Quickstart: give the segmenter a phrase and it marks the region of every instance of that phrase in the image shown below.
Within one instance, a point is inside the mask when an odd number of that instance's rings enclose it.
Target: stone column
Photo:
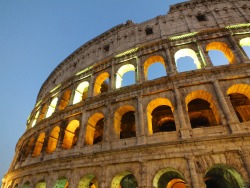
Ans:
[[[78,147],[78,148],[83,146],[84,145],[84,141],[86,130],[87,121],[86,116],[86,112],[87,111],[83,110],[80,122],[80,128],[78,137],[78,141],[76,147]]]
[[[107,187],[106,182],[107,175],[105,175],[109,173],[106,173],[106,168],[107,168],[105,164],[103,165],[102,166],[102,174],[101,179],[98,183],[100,188],[106,188]]]
[[[201,57],[203,62],[205,65],[205,67],[212,67],[213,65],[208,55],[208,52],[204,51],[204,50],[201,44],[200,43],[202,42],[197,41],[196,43]]]
[[[164,46],[166,50],[166,56],[167,60],[166,65],[168,66],[169,70],[169,74],[172,75],[176,74],[176,70],[174,68],[173,63],[176,63],[172,61],[173,55],[170,50],[168,46],[166,46],[168,45]]]
[[[178,115],[180,124],[180,128],[181,138],[190,138],[190,127],[187,126],[186,119],[184,114],[184,110],[182,104],[182,98],[178,89],[176,88],[174,88],[174,93],[176,98],[177,108]]]
[[[230,42],[232,45],[236,53],[239,58],[240,62],[238,63],[242,63],[247,60],[248,60],[248,56],[247,55],[240,45],[238,39],[230,34],[229,36],[228,34],[228,37],[230,41]]]
[[[141,173],[140,171],[141,177],[141,186],[139,187],[143,188],[147,188],[152,187],[148,185],[147,170],[147,166],[146,162],[142,162],[140,163],[141,165]]]
[[[140,58],[136,58],[137,70],[136,74],[137,72],[136,79],[137,83],[141,83],[145,81],[144,71],[143,67],[143,63],[142,63]]]
[[[111,76],[109,77],[111,77],[110,81],[111,89],[110,87],[111,91],[115,89],[116,87],[115,82],[116,84],[116,79],[115,81],[116,77],[115,67],[115,63],[116,62],[112,61],[111,66]]]
[[[139,128],[138,131],[140,131],[136,134],[137,136],[137,141],[138,143],[136,144],[145,144],[145,134],[144,119],[144,115],[146,115],[146,111],[145,114],[143,111],[142,96],[138,96],[137,101],[138,118],[139,121],[137,122],[139,123],[137,127]]]
[[[194,188],[198,188],[202,186],[199,184],[198,174],[197,176],[197,174],[195,165],[194,158],[193,156],[188,156],[187,158],[186,156],[187,163],[188,161],[189,170],[191,178],[192,187]]]
[[[221,106],[222,110],[225,115],[227,121],[229,125],[232,132],[235,132],[240,131],[241,128],[236,124],[239,122],[237,119],[233,118],[233,117],[227,104],[222,91],[219,83],[218,80],[214,80],[212,81],[213,83],[213,87],[214,85],[215,92],[218,98],[220,106]]]
[[[93,90],[95,78],[94,77],[92,73],[90,80],[88,91],[88,95],[87,98],[89,98],[93,97]]]
[[[248,177],[250,177],[250,151],[249,153],[250,149],[250,148],[246,146],[242,147],[241,153],[243,160],[244,165],[246,170],[248,174]]]

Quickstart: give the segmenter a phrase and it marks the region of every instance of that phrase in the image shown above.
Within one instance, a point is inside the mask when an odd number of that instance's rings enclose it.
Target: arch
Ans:
[[[188,94],[185,99],[186,107],[187,110],[189,114],[191,126],[192,126],[192,121],[193,123],[198,125],[194,125],[194,127],[201,126],[203,122],[207,122],[209,126],[213,125],[217,125],[221,124],[220,116],[212,96],[209,92],[202,90],[197,90]]]
[[[78,120],[72,120],[68,125],[65,131],[62,145],[62,148],[66,149],[70,149],[71,148],[75,145],[76,145],[78,137],[79,130],[79,126],[80,124]]]
[[[153,182],[153,187],[156,188],[186,188],[186,181],[184,177],[180,172],[173,168],[165,168],[160,170],[159,170],[154,177]]]
[[[44,181],[43,181],[36,183],[36,184],[35,188],[46,188],[46,182]]]
[[[54,188],[68,188],[69,187],[68,184],[68,180],[65,178],[61,178],[59,179],[58,179],[53,187]]]
[[[160,106],[169,106],[169,108],[170,106],[172,113],[174,109],[173,106],[170,101],[166,98],[158,98],[156,99],[155,99],[149,102],[149,104],[147,106],[147,112],[148,126],[148,130],[149,134],[153,134],[153,129],[152,118],[152,114],[153,110]]]
[[[115,133],[121,138],[127,138],[134,137],[136,133],[135,128],[135,119],[132,118],[136,118],[134,116],[135,109],[133,106],[128,105],[124,106],[123,106],[116,110],[115,114],[114,115],[114,125]],[[126,117],[127,121],[126,121],[124,117]],[[124,116],[125,115],[127,116]],[[125,129],[122,129],[123,128]]]
[[[62,110],[66,108],[66,107],[69,103],[71,95],[71,90],[69,89],[65,91],[62,96],[60,102],[58,106],[58,110]]]
[[[249,59],[250,57],[250,37],[247,37],[240,40],[240,45],[243,49],[248,57]]]
[[[57,104],[58,98],[56,97],[54,98],[53,98],[48,108],[48,110],[46,114],[46,118],[50,117],[54,112]]]
[[[33,149],[33,153],[32,156],[35,157],[39,155],[41,154],[39,153],[41,153],[44,142],[45,137],[45,133],[43,132],[41,133],[40,133],[39,137],[37,139],[34,150]]]
[[[79,180],[77,188],[98,188],[98,182],[95,176],[96,175],[90,174],[88,174],[86,175]]]
[[[116,74],[116,89],[120,88],[122,87],[123,79],[123,75],[128,72],[131,71],[135,71],[135,69],[134,65],[130,64],[125,64],[127,65],[122,65],[124,66],[120,67]]]
[[[87,97],[89,85],[89,82],[85,81],[81,83],[80,83],[76,89],[74,95],[73,104],[79,103],[81,101],[86,99]]]
[[[115,176],[112,180],[111,184],[111,188],[136,188],[137,186],[137,181],[135,177],[131,172],[127,171],[124,171],[120,173]]]
[[[51,153],[54,152],[57,146],[59,136],[60,132],[60,128],[61,127],[57,126],[54,128],[53,129],[50,134],[47,147],[46,151],[47,153]]]
[[[243,122],[250,121],[250,85],[246,84],[234,84],[236,85],[232,85],[227,91],[227,94],[230,98],[230,100],[237,115],[240,122]]]
[[[30,183],[31,182],[27,181],[23,184],[22,188],[30,188]]]
[[[25,150],[24,158],[27,158],[30,153],[31,153],[33,145],[35,141],[35,138],[33,137],[32,136],[29,140],[29,141]]]
[[[103,129],[104,121],[103,123],[104,115],[101,113],[96,113],[90,117],[87,123],[86,129],[85,142],[88,145],[94,145],[92,144],[100,142],[102,141],[103,133]]]
[[[45,118],[46,113],[48,108],[48,105],[45,103],[42,108],[39,115],[38,120],[38,122]]]
[[[108,91],[108,83],[106,82],[109,82],[109,74],[108,72],[104,72],[97,76],[94,86],[94,96],[98,95],[98,94]]]
[[[157,77],[154,78],[158,78],[162,76],[166,76],[166,68],[165,63],[163,57],[162,57],[158,55],[154,55],[156,56],[152,56],[148,58],[147,59],[144,63],[144,72],[145,78],[146,80],[150,80],[148,75],[149,69],[153,64],[159,63],[163,66],[165,71],[165,75],[161,75]]]
[[[178,72],[182,72],[187,71],[194,70],[194,67],[189,63],[190,64],[186,65],[190,67],[185,67],[185,69],[180,69],[178,61],[180,58],[189,57],[193,59],[191,60],[193,60],[196,67],[196,69],[201,69],[202,67],[202,66],[198,59],[196,52],[194,50],[187,48],[183,48],[185,49],[181,49],[176,52],[174,56],[175,57],[175,61]]]
[[[207,171],[205,175],[204,182],[205,183],[207,188],[222,188],[226,187],[241,188],[246,187],[246,186],[243,179],[239,173],[234,169],[226,165],[218,164],[220,165],[215,165]]]
[[[229,64],[231,64],[235,63],[235,57],[232,51],[228,46],[226,43],[222,42],[213,42],[209,43],[206,47],[206,51],[209,52],[211,50],[218,50],[222,52],[228,60]]]
[[[35,127],[33,126],[37,123],[37,119],[39,115],[40,111],[38,110],[37,109],[35,116],[32,121],[31,127]]]

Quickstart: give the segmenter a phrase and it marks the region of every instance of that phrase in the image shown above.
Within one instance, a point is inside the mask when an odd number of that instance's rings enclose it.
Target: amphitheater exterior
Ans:
[[[128,21],[112,28],[83,45],[58,65],[43,84],[38,94],[37,102],[27,122],[27,130],[19,139],[10,169],[2,179],[2,188],[136,188],[186,188],[245,188],[250,187],[250,60],[246,50],[250,45],[250,0],[192,0],[171,6],[168,13],[138,24]],[[181,71],[178,62],[185,57],[192,58],[194,68]],[[223,64],[212,59],[210,54],[215,50],[224,55],[227,63]],[[149,78],[151,68],[156,64],[160,66],[166,75],[158,76],[158,71],[153,73],[156,78]],[[134,83],[124,86],[124,76],[128,73],[134,74]]]

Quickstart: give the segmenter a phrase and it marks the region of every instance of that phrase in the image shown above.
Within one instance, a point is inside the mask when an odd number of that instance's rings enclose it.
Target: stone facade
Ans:
[[[171,6],[168,14],[139,24],[128,21],[109,30],[83,45],[61,63],[57,67],[43,84],[37,98],[37,102],[27,123],[27,130],[19,140],[16,146],[16,153],[9,170],[3,179],[2,188],[32,187],[39,188],[65,187],[94,188],[139,187],[143,188],[158,187],[176,188],[189,187],[197,188],[201,187],[216,188],[228,187],[237,188],[250,187],[250,61],[243,46],[250,46],[250,7],[249,0],[192,0]],[[197,69],[182,72],[178,71],[177,60],[185,56],[192,57]],[[166,69],[166,75],[152,80],[148,79],[149,67],[158,61]],[[229,62],[225,65],[216,65],[209,56],[209,50],[220,50]],[[125,87],[121,86],[123,75],[129,71],[135,72],[135,83]]]

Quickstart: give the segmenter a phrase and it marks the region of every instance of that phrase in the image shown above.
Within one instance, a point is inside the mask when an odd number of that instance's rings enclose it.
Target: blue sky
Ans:
[[[0,109],[1,124],[0,139],[0,178],[6,173],[13,158],[16,144],[18,140],[25,131],[26,121],[35,104],[37,94],[42,84],[56,66],[64,59],[80,46],[91,39],[104,32],[112,27],[130,20],[139,23],[155,17],[159,15],[163,15],[167,13],[170,4],[183,2],[183,0],[160,1],[148,0],[128,0],[124,1],[114,0],[103,1],[99,0],[45,0],[41,1],[35,0],[0,0],[0,62],[1,66],[0,71],[0,79],[1,83],[0,98],[1,102]]]

